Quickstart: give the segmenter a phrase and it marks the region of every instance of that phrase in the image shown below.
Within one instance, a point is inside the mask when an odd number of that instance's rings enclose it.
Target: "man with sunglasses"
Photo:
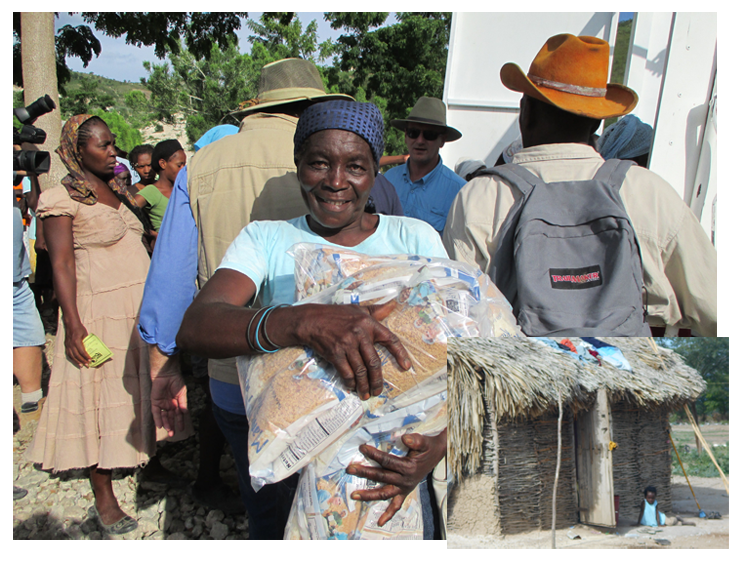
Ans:
[[[388,171],[385,176],[394,186],[402,204],[405,216],[417,218],[426,221],[441,234],[453,199],[466,182],[450,169],[443,165],[439,152],[445,142],[457,140],[462,136],[460,132],[446,124],[446,108],[441,100],[429,97],[421,97],[412,109],[407,119],[395,119],[390,122],[392,126],[405,132],[405,140],[409,154],[408,161]]]

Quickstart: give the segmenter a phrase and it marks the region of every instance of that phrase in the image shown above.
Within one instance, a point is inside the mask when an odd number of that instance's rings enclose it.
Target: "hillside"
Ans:
[[[142,138],[142,143],[153,145],[163,140],[176,138],[180,142],[189,156],[193,154],[186,133],[186,124],[183,115],[179,114],[174,115],[174,123],[170,124],[155,120],[150,115],[147,107],[132,108],[125,104],[125,96],[133,91],[139,91],[149,100],[151,93],[144,85],[130,82],[123,82],[99,76],[92,73],[82,73],[73,71],[71,80],[65,86],[67,96],[60,95],[60,100],[63,107],[63,120],[69,116],[69,112],[64,111],[66,97],[70,99],[83,89],[91,90],[91,80],[94,85],[92,90],[97,98],[111,97],[112,102],[108,110],[118,112],[131,127],[139,130]],[[21,89],[14,86],[13,101],[15,107],[20,107],[24,105]],[[21,124],[15,121],[15,127]]]

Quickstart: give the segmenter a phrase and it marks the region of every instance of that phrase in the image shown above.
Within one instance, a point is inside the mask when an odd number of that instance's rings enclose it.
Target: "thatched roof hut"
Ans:
[[[615,494],[622,496],[621,515],[630,516],[641,498],[638,487],[651,480],[657,484],[660,508],[669,508],[670,455],[667,440],[668,415],[670,411],[696,398],[706,388],[703,379],[674,352],[657,345],[649,338],[600,338],[621,350],[632,368],[631,372],[613,367],[580,361],[566,353],[529,338],[471,339],[449,339],[448,350],[448,463],[457,481],[464,482],[473,477],[481,478],[481,485],[493,485],[493,505],[497,532],[504,533],[544,527],[550,523],[546,504],[556,467],[557,429],[559,398],[565,411],[562,429],[562,460],[559,505],[559,527],[577,522],[577,460],[577,416],[593,408],[600,389],[606,395],[612,414],[612,437],[619,447],[612,455]],[[473,487],[465,495],[483,498],[485,489],[475,492]],[[456,494],[449,507],[457,507],[458,500],[470,500]],[[582,340],[569,338],[577,346]],[[510,508],[516,514],[507,516]]]

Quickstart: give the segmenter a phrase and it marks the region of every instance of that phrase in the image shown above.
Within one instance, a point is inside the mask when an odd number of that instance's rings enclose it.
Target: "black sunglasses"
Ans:
[[[439,137],[441,133],[436,131],[427,130],[423,131],[417,128],[406,128],[406,135],[411,139],[415,140],[419,138],[420,134],[423,134],[425,140],[430,141],[434,141]]]

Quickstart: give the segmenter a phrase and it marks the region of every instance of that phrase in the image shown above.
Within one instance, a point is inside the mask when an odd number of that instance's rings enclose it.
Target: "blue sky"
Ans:
[[[102,48],[100,56],[93,59],[87,67],[83,67],[82,61],[75,57],[68,57],[67,64],[72,70],[86,73],[91,72],[97,75],[122,81],[139,82],[141,77],[146,78],[147,74],[142,64],[145,60],[155,63],[161,62],[155,55],[152,47],[137,47],[126,44],[123,38],[115,39],[104,35],[94,29],[94,33],[101,43]],[[305,28],[314,18],[318,25],[319,42],[339,36],[343,31],[331,29],[329,23],[324,20],[322,12],[299,12],[299,17]],[[57,29],[67,24],[75,26],[85,23],[79,14],[71,16],[66,12],[60,12],[55,24]],[[245,26],[239,32],[239,46],[242,52],[247,52],[251,49],[247,39],[249,33]],[[633,12],[622,12],[619,20],[624,21],[633,17]],[[261,12],[250,12],[249,17],[254,20],[258,20]],[[395,17],[392,12],[386,24],[395,23]]]
[[[86,73],[91,72],[97,75],[122,81],[139,82],[140,77],[147,77],[147,73],[142,66],[143,61],[158,63],[162,62],[155,56],[153,47],[137,47],[126,44],[123,38],[116,39],[109,37],[94,29],[94,33],[101,43],[101,55],[91,61],[87,67],[83,67],[82,61],[75,57],[67,57],[67,64],[72,70]],[[323,18],[323,12],[299,12],[298,14],[304,28],[315,18],[318,25],[319,42],[339,36],[342,30],[333,30]],[[75,26],[85,24],[80,14],[70,15],[66,12],[60,12],[55,24],[56,30],[67,24]],[[244,26],[238,33],[241,52],[250,52],[250,46],[247,40],[249,32]],[[249,18],[258,21],[261,12],[249,12]],[[392,12],[387,24],[395,23],[395,16]]]

